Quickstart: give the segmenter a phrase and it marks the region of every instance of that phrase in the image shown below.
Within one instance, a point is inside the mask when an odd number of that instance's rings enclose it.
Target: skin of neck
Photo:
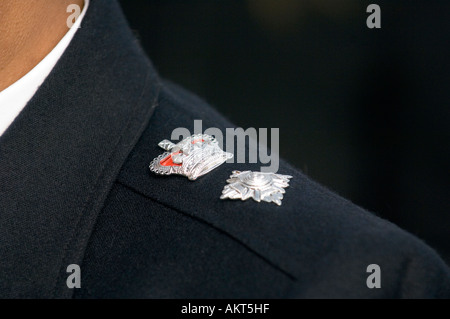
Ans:
[[[84,0],[0,0],[0,92],[5,89],[25,75],[49,54],[68,31],[67,20],[72,13],[67,11],[67,7],[71,4],[78,4],[82,10],[84,4]]]

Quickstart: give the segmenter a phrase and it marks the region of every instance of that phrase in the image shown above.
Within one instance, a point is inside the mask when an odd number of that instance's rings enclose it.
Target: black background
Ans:
[[[343,196],[410,231],[426,241],[450,262],[450,203],[449,199],[450,91],[450,1],[375,1],[381,8],[382,29],[368,29],[366,7],[373,2],[358,0],[174,0],[154,1],[122,0],[121,4],[133,28],[162,77],[168,78],[201,96],[236,124],[245,128],[280,127],[280,152],[282,156],[314,179]]]

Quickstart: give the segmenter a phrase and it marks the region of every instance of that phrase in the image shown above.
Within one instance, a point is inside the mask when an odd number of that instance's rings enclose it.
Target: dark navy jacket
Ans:
[[[154,298],[314,298],[319,297],[410,298],[450,297],[450,277],[448,268],[435,252],[418,239],[322,187],[285,162],[281,162],[279,173],[293,176],[281,205],[248,201],[219,200],[221,192],[232,170],[260,170],[260,164],[225,164],[195,181],[179,176],[156,176],[147,169],[150,161],[161,153],[158,142],[169,138],[173,129],[183,126],[191,130],[195,119],[201,119],[204,127],[228,128],[232,125],[196,96],[160,79],[130,31],[117,3],[110,0],[93,0],[82,25],[69,47],[50,75],[24,110],[0,139],[0,298],[95,298],[99,297]],[[68,289],[66,267],[77,263],[81,268],[81,289]],[[366,284],[369,264],[378,264],[381,270],[381,288],[369,289]]]

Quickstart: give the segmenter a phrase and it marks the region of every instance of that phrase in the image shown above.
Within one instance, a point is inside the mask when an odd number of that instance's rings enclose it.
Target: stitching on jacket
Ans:
[[[220,233],[225,235],[242,246],[265,262],[273,268],[282,273],[290,279],[297,282],[297,278],[264,256],[259,253],[236,237],[224,230],[214,225],[199,217],[194,216],[179,209],[159,200],[153,198],[141,192],[133,187],[126,184],[120,181],[116,181],[117,184],[122,186],[140,195],[161,205],[165,207],[175,211],[185,216],[187,216],[212,228]]]
[[[65,262],[68,257],[68,248],[73,241],[74,241],[81,222],[86,213],[89,209],[89,205],[93,204],[95,200],[94,196],[102,179],[105,174],[106,170],[109,166],[107,165],[117,152],[117,147],[123,139],[124,133],[128,131],[132,123],[133,115],[137,109],[142,103],[142,99],[145,92],[148,88],[151,76],[151,72],[149,69],[147,72],[145,83],[138,100],[133,109],[127,122],[114,145],[113,150],[108,157],[101,170],[92,189],[83,205],[82,212],[78,218],[76,224],[71,233],[70,238],[63,247],[63,256],[60,263],[59,272],[56,278],[53,290],[53,296],[56,297],[58,290],[58,284],[61,280]],[[152,104],[152,106],[148,111],[150,115],[157,106],[159,91],[159,85]],[[86,248],[86,243],[81,251],[81,261],[83,260]],[[92,230],[85,242],[88,243],[91,235],[92,235]],[[73,299],[74,290],[68,295]],[[98,213],[94,217],[97,221]],[[120,166],[116,174],[120,171]],[[106,195],[109,194],[110,188]],[[98,210],[101,211],[102,207]],[[95,221],[93,227],[95,227]]]

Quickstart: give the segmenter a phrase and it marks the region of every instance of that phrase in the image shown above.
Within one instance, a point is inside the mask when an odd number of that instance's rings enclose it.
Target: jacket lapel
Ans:
[[[92,2],[79,30],[61,59],[47,79],[23,111],[0,139],[0,297],[14,298],[19,297],[70,297],[73,291],[66,287],[66,267],[71,264],[80,264],[96,218],[112,185],[122,165],[148,123],[156,104],[159,84],[156,73],[136,42],[115,0],[97,0]]]

